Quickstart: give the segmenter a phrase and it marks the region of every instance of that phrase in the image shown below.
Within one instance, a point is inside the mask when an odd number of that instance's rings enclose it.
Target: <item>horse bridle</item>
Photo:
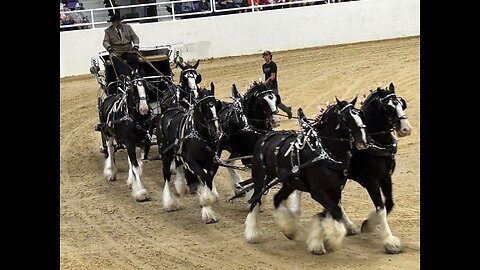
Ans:
[[[182,84],[184,76],[185,77],[188,78],[188,74],[194,74],[195,83],[197,84],[201,82],[201,75],[196,69],[192,68],[188,68],[186,69],[181,71],[180,81]]]
[[[385,102],[387,99],[391,99],[394,105],[396,105],[401,102],[399,101],[399,97],[398,97],[393,93],[391,93],[382,98],[379,97],[379,100],[383,110],[386,110],[385,106],[386,108]],[[409,119],[408,118],[405,113],[399,117],[396,113],[394,118],[393,118],[387,115],[387,117],[389,124],[394,125],[398,124],[401,120],[405,119]]]
[[[342,115],[342,112],[346,109],[350,107],[352,107],[351,112],[358,114],[360,114],[361,111],[354,108],[353,105],[354,104],[347,104],[345,107],[338,111],[338,115],[342,118],[342,122],[346,124],[346,121]],[[358,124],[356,129],[353,129],[349,128],[350,130],[351,135],[352,135],[356,132],[361,132],[361,130],[366,128],[366,125],[364,124],[360,125],[359,127]],[[350,138],[353,142],[353,136],[350,136]],[[365,129],[365,133],[366,133],[366,131]]]
[[[252,94],[253,97],[258,98],[258,97],[263,95],[272,94],[274,95],[274,91],[272,89],[268,89],[266,90]],[[249,121],[258,122],[269,124],[272,126],[271,121],[273,120],[269,119],[257,119],[251,118],[253,119],[248,119]],[[259,110],[252,110],[252,112],[255,112],[264,113],[268,115],[273,115],[273,112],[257,111]]]
[[[269,89],[256,93],[253,94],[254,97],[258,97],[258,96],[268,93],[272,93],[273,95],[273,91],[272,89]]]
[[[208,130],[209,134],[215,138],[218,138],[213,134],[212,134],[210,129],[209,127],[209,123],[216,121],[220,121],[219,120],[218,114],[217,116],[212,118],[212,119],[207,120],[205,117],[206,116],[202,114],[203,119],[205,123],[205,124],[199,121],[195,121],[195,122]],[[209,98],[213,98],[214,101],[215,99],[216,98],[212,95],[207,95],[198,100],[194,99],[195,101],[195,105],[194,103],[193,107],[202,105],[201,104],[201,102]],[[193,120],[193,115],[192,117],[192,122]],[[193,114],[193,109],[192,112]]]

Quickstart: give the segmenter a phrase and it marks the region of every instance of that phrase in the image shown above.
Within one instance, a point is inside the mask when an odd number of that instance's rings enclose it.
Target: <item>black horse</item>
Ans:
[[[100,109],[102,117],[102,136],[106,137],[107,152],[104,170],[104,174],[107,180],[111,181],[116,180],[117,170],[115,163],[115,157],[114,140],[125,145],[128,153],[129,167],[129,175],[127,180],[127,184],[132,190],[132,196],[138,201],[144,201],[148,199],[146,190],[141,182],[140,178],[142,171],[142,162],[137,160],[135,149],[137,145],[142,147],[142,158],[145,158],[150,146],[150,142],[147,131],[150,125],[152,113],[146,101],[146,96],[143,79],[136,75],[133,80],[125,76],[119,86],[122,93],[117,95],[107,97],[102,104]]]
[[[227,150],[230,154],[229,159],[240,157],[249,156],[253,154],[253,148],[257,140],[266,133],[273,130],[273,114],[277,112],[277,100],[272,90],[267,90],[263,84],[254,83],[244,96],[239,93],[235,85],[232,85],[232,95],[233,103],[224,103],[219,115],[220,122],[223,133],[221,146],[222,150]],[[226,167],[231,177],[234,192],[236,192],[235,184],[242,181],[236,170]],[[242,159],[243,164],[249,166],[252,158]]]
[[[168,84],[165,92],[160,103],[161,111],[165,111],[167,109],[171,107],[181,107],[188,110],[194,99],[198,98],[198,92],[200,91],[200,87],[198,85],[202,80],[201,76],[196,69],[199,64],[198,60],[195,65],[184,64],[176,60],[176,63],[182,70],[179,77],[180,83],[179,85],[176,85],[171,82]]]
[[[206,223],[217,222],[217,218],[211,206],[218,198],[218,194],[213,183],[213,179],[218,169],[217,159],[220,154],[221,129],[216,112],[221,108],[220,102],[214,98],[214,86],[212,82],[210,90],[201,90],[188,111],[178,108],[170,108],[163,112],[157,130],[157,138],[161,138],[160,154],[163,162],[163,173],[165,182],[163,194],[163,206],[166,211],[174,211],[179,209],[178,199],[170,189],[169,184],[172,171],[176,170],[177,178],[175,182],[176,192],[181,195],[186,192],[185,177],[188,183],[201,182],[198,193],[202,210],[202,221]]]
[[[198,85],[201,81],[201,76],[196,69],[199,65],[199,61],[194,65],[184,64],[176,59],[176,63],[182,70],[180,77],[180,84],[178,85],[174,84],[171,80],[166,81],[166,89],[161,98],[159,107],[160,112],[164,112],[169,108],[176,107],[183,108],[186,112],[191,105],[194,99],[198,98],[198,92],[200,91],[200,87]],[[161,113],[158,113],[157,116],[152,123],[150,130],[150,134],[152,134]],[[157,138],[157,142],[161,143],[161,139]]]
[[[341,210],[338,205],[340,198],[341,191],[346,181],[346,170],[349,166],[350,152],[353,147],[352,142],[359,149],[364,149],[367,145],[365,127],[359,115],[359,111],[354,108],[356,98],[351,102],[339,101],[325,112],[317,123],[310,124],[300,108],[298,112],[301,129],[300,134],[290,131],[278,131],[271,132],[262,137],[255,145],[252,166],[252,178],[254,182],[254,193],[251,200],[250,211],[246,219],[245,236],[248,243],[258,243],[259,236],[257,217],[262,195],[277,182],[283,182],[281,189],[274,197],[274,205],[280,228],[287,238],[292,239],[296,236],[298,224],[297,218],[286,205],[286,200],[290,194],[296,190],[309,192],[312,198],[324,207],[324,211],[313,217],[311,229],[307,237],[308,250],[314,254],[323,254],[338,248],[346,233]]]
[[[387,89],[378,88],[367,97],[361,108],[367,128],[367,132],[369,137],[369,145],[366,150],[354,151],[351,161],[348,178],[357,182],[367,189],[368,193],[376,208],[363,223],[361,229],[362,233],[369,233],[374,231],[379,224],[380,233],[386,252],[391,253],[399,253],[403,250],[399,239],[392,234],[387,221],[387,215],[392,209],[394,205],[392,194],[392,177],[395,167],[395,155],[397,151],[397,142],[392,133],[394,129],[399,137],[410,135],[412,129],[404,110],[407,106],[405,100],[395,95],[395,90],[392,82]],[[342,208],[347,228],[350,234],[357,233],[356,227],[348,218]],[[385,202],[382,201],[381,192],[385,197]]]
[[[176,61],[177,64],[182,70],[179,76],[180,87],[185,91],[180,94],[180,99],[184,99],[184,98],[188,100],[189,93],[192,92],[195,98],[198,98],[198,90],[200,89],[199,85],[202,80],[201,74],[196,70],[199,64],[199,60],[193,65],[187,64],[183,64],[182,62]]]

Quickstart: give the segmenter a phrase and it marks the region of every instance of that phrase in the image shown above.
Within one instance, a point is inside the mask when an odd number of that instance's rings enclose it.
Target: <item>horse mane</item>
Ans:
[[[361,107],[361,111],[362,110],[368,106],[370,106],[370,102],[371,104],[374,100],[378,99],[379,95],[378,92],[378,88],[375,90],[370,92],[370,93],[365,99]]]
[[[327,109],[324,111],[319,113],[314,119],[313,125],[315,125],[319,124],[329,115],[334,111],[334,107],[338,107],[337,103],[332,105],[327,105]]]
[[[362,112],[366,107],[370,106],[370,102],[371,103],[374,101],[379,99],[380,97],[380,90],[385,91],[385,93],[389,93],[389,90],[387,89],[383,89],[379,87],[377,87],[377,89],[373,91],[371,91],[369,95],[365,98],[361,107]]]
[[[243,94],[244,99],[250,98],[254,93],[257,88],[258,90],[258,87],[262,87],[262,85],[265,89],[265,86],[260,82],[259,82],[252,80],[249,84],[247,90],[244,95]]]

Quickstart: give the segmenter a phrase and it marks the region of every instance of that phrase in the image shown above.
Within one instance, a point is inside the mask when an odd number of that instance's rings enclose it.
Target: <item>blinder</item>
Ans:
[[[220,100],[216,100],[215,108],[216,108],[217,115],[218,115],[223,106]]]
[[[275,93],[276,99],[276,105],[279,105],[281,103],[281,99],[280,95],[276,94]]]
[[[402,105],[402,109],[405,110],[407,108],[407,104],[405,100],[401,97],[397,97],[397,98]]]
[[[196,84],[200,84],[201,80],[202,82],[202,78],[201,74],[197,73],[196,81],[195,79]]]

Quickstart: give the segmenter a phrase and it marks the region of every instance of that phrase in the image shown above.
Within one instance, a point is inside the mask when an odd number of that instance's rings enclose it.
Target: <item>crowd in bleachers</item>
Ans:
[[[60,26],[65,26],[70,25],[72,26],[60,28],[60,31],[67,31],[81,29],[86,29],[91,27],[89,25],[85,25],[75,26],[75,24],[81,24],[88,23],[89,21],[88,17],[82,12],[79,10],[84,10],[83,3],[76,1],[69,0],[67,1],[60,1],[60,12],[78,11],[80,12],[64,13],[60,13]]]
[[[302,0],[216,0],[214,1],[216,10],[221,10],[221,11],[197,15],[185,15],[180,18],[187,18],[203,16],[210,16],[245,12],[249,12],[252,10],[248,8],[239,10],[225,11],[225,10],[238,8],[251,7],[252,5],[252,1],[254,6],[259,6],[254,10],[268,10],[321,4],[353,1],[357,0],[323,0],[314,2],[298,3],[294,3]],[[63,12],[84,10],[83,4],[77,0],[60,0],[60,26],[65,26],[60,28],[60,31],[65,31],[90,28],[90,25],[84,25],[74,26],[77,24],[89,23],[88,17],[82,12],[61,13]],[[210,8],[211,3],[210,0],[202,0],[200,1],[186,2],[174,4],[175,14],[181,14],[199,12],[210,11],[211,7]],[[146,7],[139,9],[141,14],[136,15],[140,17],[148,17],[146,13]],[[173,13],[169,4],[166,8],[169,13]],[[149,3],[149,1],[142,1],[138,0],[138,4]],[[284,5],[274,5],[279,3],[289,3]],[[109,10],[109,13],[114,12]]]
[[[265,10],[278,9],[303,6],[325,4],[329,2],[328,0],[324,0],[320,1],[303,3],[294,3],[302,0],[216,0],[215,0],[215,4],[216,10],[235,9],[235,8],[250,7],[252,6],[252,1],[254,6],[264,6],[256,8],[256,10]],[[206,11],[210,10],[210,1],[206,0],[199,1],[174,4],[175,14],[187,13],[196,12]],[[210,14],[213,15],[234,13],[245,12],[249,12],[248,8],[243,10],[238,10],[230,12],[221,11],[221,12]],[[356,0],[330,0],[331,3],[346,2]],[[289,3],[285,5],[274,5],[280,3]],[[171,8],[167,6],[167,11],[171,13]],[[263,5],[273,5],[266,7]]]

